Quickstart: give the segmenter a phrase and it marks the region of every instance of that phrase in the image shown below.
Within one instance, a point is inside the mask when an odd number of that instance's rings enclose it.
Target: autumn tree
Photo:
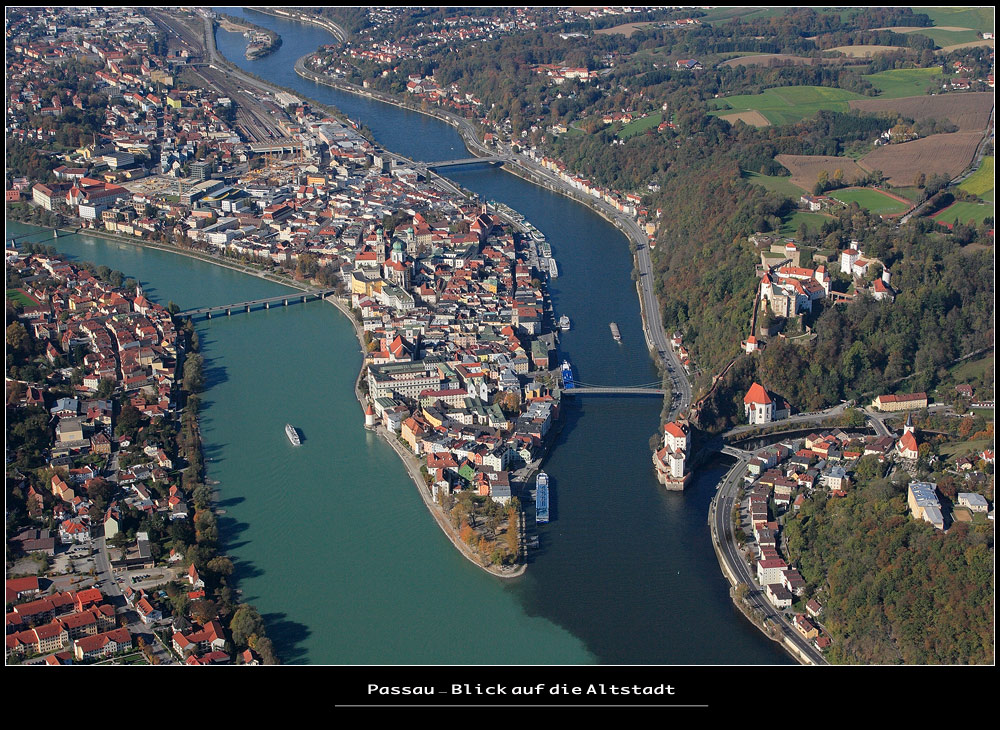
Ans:
[[[237,608],[232,617],[229,627],[232,633],[233,641],[238,648],[245,648],[249,646],[249,639],[253,636],[261,637],[266,633],[263,619],[258,610],[251,604],[242,604]],[[258,652],[260,650],[258,640]]]

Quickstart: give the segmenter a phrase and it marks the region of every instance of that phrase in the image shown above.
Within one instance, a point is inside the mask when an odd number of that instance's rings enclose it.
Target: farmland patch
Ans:
[[[770,126],[770,123],[766,117],[758,111],[751,111],[737,112],[732,114],[720,115],[720,118],[734,125],[738,121],[742,121],[746,124],[751,126],[760,127]]]
[[[858,162],[862,167],[869,170],[880,170],[893,186],[912,185],[916,177],[922,173],[929,177],[934,174],[944,174],[950,179],[960,174],[971,162],[982,136],[979,132],[959,132],[948,134],[939,134],[909,142],[878,147]]]
[[[829,196],[846,204],[856,202],[863,208],[874,214],[891,216],[901,214],[913,206],[908,202],[904,202],[880,191],[869,188],[846,188],[828,192]]]
[[[931,96],[924,95],[891,99],[869,98],[849,101],[849,108],[867,112],[895,112],[918,121],[925,119],[947,120],[957,125],[960,131],[980,131],[986,128],[989,118],[994,96],[992,92],[955,92]]]
[[[984,156],[982,162],[977,170],[969,177],[959,185],[959,187],[990,202],[994,202],[995,191],[994,190],[995,181],[994,156]]]
[[[834,178],[836,170],[841,170],[845,181],[850,183],[855,182],[868,174],[866,170],[849,158],[830,156],[798,155],[781,154],[774,157],[777,161],[791,172],[791,183],[811,192],[816,184],[820,172],[825,171],[830,178]]]

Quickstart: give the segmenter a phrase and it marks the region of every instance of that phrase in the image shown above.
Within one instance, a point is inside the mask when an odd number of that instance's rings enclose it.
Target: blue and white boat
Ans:
[[[568,360],[564,360],[561,371],[564,389],[570,389],[575,387],[574,378],[572,368]]]
[[[539,472],[536,478],[536,495],[535,499],[536,523],[549,523],[549,499],[548,478],[546,472]]]

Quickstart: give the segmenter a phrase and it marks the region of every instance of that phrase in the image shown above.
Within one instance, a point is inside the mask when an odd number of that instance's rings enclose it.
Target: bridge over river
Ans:
[[[268,310],[271,305],[280,303],[284,306],[300,301],[304,303],[310,300],[322,299],[331,294],[335,293],[335,289],[327,289],[275,296],[276,297],[263,298],[230,304],[219,305],[192,309],[179,312],[177,316],[182,317],[195,317],[202,315],[210,319],[214,314],[225,313],[228,317],[234,311],[241,311],[250,312],[253,308],[262,306]]]
[[[493,165],[501,165],[505,162],[507,158],[498,156],[473,157],[440,161],[424,162],[423,165],[429,169],[435,169],[481,163],[487,163]]]
[[[610,395],[646,395],[663,397],[667,391],[661,388],[638,387],[622,386],[576,386],[562,390],[563,396],[591,395],[605,394]]]

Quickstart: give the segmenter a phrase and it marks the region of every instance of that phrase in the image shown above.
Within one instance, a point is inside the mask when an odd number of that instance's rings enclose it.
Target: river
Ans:
[[[290,664],[787,664],[793,661],[733,607],[711,543],[706,513],[724,463],[704,467],[683,494],[663,491],[654,478],[648,441],[659,428],[659,399],[598,396],[567,400],[562,432],[544,467],[552,481],[552,523],[540,528],[540,543],[524,576],[507,582],[490,576],[458,555],[427,512],[404,468],[388,446],[364,430],[352,386],[362,360],[349,322],[331,305],[317,302],[200,322],[198,329],[209,366],[203,429],[209,477],[221,481],[222,533],[245,597],[263,612],[280,657]],[[448,177],[467,188],[519,210],[549,238],[561,272],[551,288],[556,315],[567,314],[574,324],[562,337],[561,356],[572,360],[578,380],[596,384],[641,384],[658,377],[645,347],[627,240],[617,229],[587,208],[495,168],[477,166],[448,170]],[[292,71],[296,59],[332,38],[317,27],[232,7],[223,10],[279,32],[285,41],[276,52],[256,61],[246,61],[241,34],[217,31],[218,48],[229,60],[261,77],[338,108],[369,127],[386,148],[423,161],[467,156],[456,130],[437,119],[308,82]],[[143,282],[153,299],[185,308],[278,293],[283,287],[191,259],[81,235],[50,241],[69,254],[117,268]],[[285,421],[299,426],[306,441],[294,450],[281,433]],[[616,321],[624,342],[614,343],[608,325]]]

